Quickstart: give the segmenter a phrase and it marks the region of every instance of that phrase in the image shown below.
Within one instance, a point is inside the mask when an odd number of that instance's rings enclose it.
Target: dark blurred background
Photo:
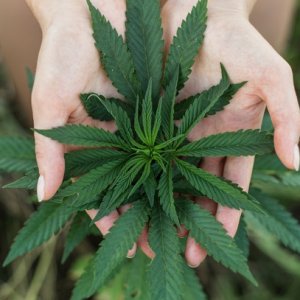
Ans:
[[[199,275],[209,299],[218,300],[250,300],[254,299],[261,300],[277,299],[284,300],[300,300],[300,256],[293,253],[282,247],[272,236],[255,233],[251,233],[251,246],[250,265],[260,284],[259,288],[252,287],[239,277],[227,271],[210,260],[206,261],[199,269]],[[100,237],[92,236],[86,239],[76,250],[63,266],[60,262],[62,253],[62,246],[65,234],[63,233],[57,237],[53,238],[47,245],[18,260],[8,267],[0,270],[0,300],[33,300],[37,299],[48,300],[59,300],[68,299],[75,279],[80,275],[91,254],[97,247]],[[35,209],[34,196],[29,194],[25,191],[0,190],[0,262],[2,262],[17,232]],[[2,62],[0,54],[0,135],[30,135],[28,128],[31,119],[20,103],[14,86],[9,78]],[[285,32],[277,32],[277,36],[272,36],[264,26],[265,15],[257,12],[256,24],[267,38],[274,41],[274,45],[290,63],[294,71],[295,82],[298,95],[300,95],[300,10],[299,2],[294,12],[295,16],[293,24],[290,18],[286,22],[287,26],[283,30],[288,30],[291,25],[290,36]],[[261,183],[261,187],[270,194],[275,194],[290,210],[294,216],[300,220],[300,178],[297,176],[294,186],[274,185],[267,183]],[[107,288],[99,293],[96,299],[107,300],[123,300],[122,283],[122,273]],[[0,186],[18,177],[0,173]],[[261,10],[256,6],[257,11]],[[273,9],[269,7],[269,11]]]

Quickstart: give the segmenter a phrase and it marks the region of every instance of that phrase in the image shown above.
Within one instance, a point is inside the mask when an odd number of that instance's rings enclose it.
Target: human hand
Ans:
[[[108,97],[120,97],[103,70],[100,65],[99,55],[94,45],[89,12],[85,1],[75,1],[47,0],[41,1],[27,0],[29,5],[41,26],[43,34],[42,44],[39,55],[35,81],[32,97],[32,103],[34,127],[40,129],[47,129],[71,123],[79,123],[103,128],[109,130],[115,130],[114,122],[99,122],[89,118],[82,105],[79,98],[80,93],[93,91]],[[39,134],[35,134],[36,148],[36,154],[40,175],[38,186],[38,196],[40,201],[50,199],[57,191],[63,181],[65,164],[63,154],[71,149],[64,146]],[[125,13],[125,1],[107,1],[99,0],[93,2],[120,33],[124,35]],[[104,236],[116,220],[128,207],[124,207],[95,223]],[[131,258],[135,252],[136,244],[128,254]],[[87,212],[91,217],[95,217],[95,211]]]
[[[294,87],[292,71],[289,66],[262,37],[248,21],[248,12],[254,1],[231,1],[209,0],[208,25],[205,36],[204,44],[197,58],[191,75],[185,87],[180,94],[178,101],[206,89],[217,83],[220,78],[220,62],[224,64],[233,82],[249,82],[237,94],[225,110],[201,122],[191,133],[190,139],[195,140],[205,136],[222,132],[243,129],[260,128],[265,110],[267,105],[275,130],[274,141],[277,154],[284,165],[291,169],[299,169],[299,151],[298,144],[300,132],[300,118],[299,107]],[[203,161],[200,167],[216,175],[224,177],[240,185],[244,190],[248,190],[254,161],[254,157],[243,157],[237,158],[229,157],[227,158],[208,158]],[[162,12],[164,32],[167,43],[167,49],[181,23],[197,0],[168,0]],[[224,227],[230,236],[234,236],[238,227],[241,211],[236,210],[221,206],[208,199],[195,199],[199,204],[209,210]],[[190,237],[188,238],[185,254],[189,266],[197,267],[206,257],[206,251]],[[179,233],[183,235],[187,234],[184,229]]]

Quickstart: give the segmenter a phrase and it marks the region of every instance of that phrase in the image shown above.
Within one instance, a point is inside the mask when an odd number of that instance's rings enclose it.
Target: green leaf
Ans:
[[[128,154],[118,151],[114,149],[85,149],[83,150],[79,150],[70,152],[65,154],[66,169],[65,174],[65,178],[78,177],[83,175],[93,169],[97,168],[106,163],[110,160],[126,158]]]
[[[152,92],[154,99],[158,98],[160,90],[160,82],[162,77],[163,53],[164,43],[162,39],[163,32],[162,30],[160,14],[160,0],[142,0],[138,1],[134,0],[127,0],[127,9],[126,14],[127,18],[126,27],[126,38],[129,49],[132,55],[138,78],[141,83],[143,94],[145,94],[147,89],[149,80],[152,79],[153,83],[152,88]]]
[[[155,256],[149,268],[149,273],[150,291],[153,299],[178,300],[182,299],[183,272],[182,267],[182,259],[180,255],[180,250],[179,239],[177,235],[177,232],[172,222],[167,215],[163,212],[159,206],[156,206],[153,210],[151,218],[149,233],[149,240],[151,249],[155,252]]]
[[[32,70],[28,67],[25,68],[27,83],[27,85],[30,91],[32,91],[34,84],[35,79],[35,75]]]
[[[36,189],[37,184],[39,177],[39,172],[37,168],[34,168],[26,172],[24,176],[17,180],[2,187],[2,188],[11,189],[27,189],[32,190]]]
[[[148,145],[152,145],[152,117],[153,113],[152,98],[152,80],[150,79],[147,91],[146,92],[144,101],[143,99],[142,108],[142,121],[144,132],[145,137]]]
[[[174,201],[173,182],[173,175],[171,163],[169,163],[166,172],[162,172],[158,186],[160,203],[164,211],[169,218],[178,226],[180,226],[179,220],[177,214],[175,207]]]
[[[260,171],[275,172],[277,173],[287,171],[287,169],[281,162],[276,154],[274,153],[275,154],[270,154],[257,157],[256,157],[255,161],[254,170],[256,171]]]
[[[153,207],[154,203],[155,195],[157,187],[157,184],[153,171],[151,170],[149,175],[145,182],[143,183],[143,187],[147,197],[149,201],[150,206]]]
[[[149,161],[149,162],[145,164],[144,169],[141,175],[141,176],[131,190],[128,197],[131,197],[146,181],[149,176],[151,172],[151,161]]]
[[[114,98],[110,98],[106,99],[104,96],[93,93],[90,93],[86,94],[82,94],[80,95],[81,101],[85,109],[90,117],[97,120],[104,121],[110,121],[114,119],[111,115],[99,100],[100,98],[104,101],[108,100],[109,101],[120,107],[127,112],[130,117],[134,114],[134,109],[127,103],[119,99]]]
[[[118,175],[122,167],[120,165],[124,162],[124,158],[120,159],[115,159],[97,168],[82,176],[74,183],[68,186],[57,193],[56,198],[61,198],[70,196],[75,195],[74,199],[69,204],[75,207],[79,207],[87,203],[92,202],[109,186]]]
[[[67,235],[64,247],[64,250],[62,259],[62,263],[64,263],[68,258],[73,251],[84,239],[89,233],[90,231],[90,220],[86,212],[78,212],[73,220],[70,228]]]
[[[250,245],[249,244],[249,240],[246,227],[246,224],[244,220],[244,217],[242,217],[240,221],[238,229],[234,239],[238,247],[241,249],[245,256],[246,257],[248,258],[249,254],[249,249]]]
[[[172,78],[172,79],[167,86],[164,93],[162,103],[162,126],[164,134],[167,139],[171,139],[173,137],[174,131],[174,110],[176,97],[177,93],[177,89],[179,76],[179,68],[177,68]]]
[[[256,190],[252,190],[251,192],[261,204],[264,209],[267,213],[267,215],[261,217],[259,214],[246,212],[245,216],[247,221],[250,217],[255,219],[268,231],[274,235],[287,247],[299,253],[300,253],[300,226],[297,220],[275,199]]]
[[[145,165],[145,161],[140,157],[136,157],[129,160],[123,167],[119,172],[119,176],[115,179],[115,183],[110,192],[111,193],[106,193],[100,206],[99,211],[95,218],[92,220],[95,222],[107,215],[120,206],[128,198],[131,193],[132,186],[131,186],[135,179],[138,174]]]
[[[128,272],[126,277],[125,286],[125,300],[150,300],[150,295],[149,284],[146,277],[147,273],[146,270],[150,262],[149,258],[141,251],[138,250],[135,257],[129,262],[128,267]]]
[[[205,116],[209,115],[211,110],[214,110],[215,105],[223,94],[228,88],[230,83],[228,75],[224,67],[221,64],[222,74],[222,78],[219,84],[200,94],[198,100],[193,102],[187,110],[184,115],[179,126],[178,131],[178,135],[182,134],[186,137],[197,123],[199,123]],[[209,98],[209,103],[207,102]]]
[[[148,221],[149,209],[145,201],[139,201],[135,203],[131,209],[130,209],[120,217],[105,238],[95,256],[78,282],[73,292],[71,300],[77,300],[86,298],[91,296],[100,288],[104,285],[111,274],[125,259],[128,252],[141,233],[147,221]]]
[[[100,128],[96,128],[82,125],[65,125],[67,126],[59,127],[47,130],[41,130],[35,129],[35,131],[45,136],[64,144],[91,147],[111,147],[124,148],[124,141],[114,134],[105,130]]]
[[[198,205],[194,204],[189,200],[185,199],[177,202],[178,212],[181,223],[185,225],[190,232],[190,234],[207,252],[211,256],[218,262],[235,272],[239,273],[256,285],[256,282],[247,265],[247,259],[231,237],[227,233],[223,227],[208,211],[203,209]]]
[[[158,106],[155,114],[155,118],[153,127],[152,132],[152,144],[155,144],[157,137],[161,127],[162,117],[162,113],[161,115],[162,109],[162,98],[161,98],[158,103]]]
[[[184,263],[183,266],[184,287],[183,290],[184,300],[207,300],[207,298],[203,291],[203,289],[200,283],[199,278],[196,273],[196,270],[189,267]]]
[[[70,217],[74,210],[66,204],[67,201],[59,203],[51,201],[42,204],[36,212],[26,221],[25,225],[18,234],[2,266],[6,266],[18,257],[27,253],[31,251],[37,247],[41,245],[48,240],[60,230],[65,224]]]
[[[204,195],[218,203],[225,206],[237,209],[241,209],[253,211],[260,213],[264,212],[263,211],[259,203],[252,197],[241,189],[241,188],[226,180],[213,175],[207,172],[202,169],[188,163],[182,160],[176,159],[176,165],[181,173],[191,185]]]
[[[221,111],[225,108],[224,107],[228,105],[234,96],[245,84],[245,82],[241,82],[243,83],[234,84],[230,84],[228,88],[215,105],[210,111],[208,115],[213,115],[220,111]],[[195,95],[183,100],[178,103],[175,104],[175,119],[178,120],[182,119],[186,111],[190,106],[193,102],[197,101],[200,99],[206,102],[203,106],[208,106],[210,102],[211,99],[207,97],[205,99],[202,95],[202,93],[208,93],[208,91]]]
[[[137,98],[135,114],[134,119],[134,128],[135,132],[140,140],[145,144],[147,144],[147,140],[145,135],[141,127],[139,117],[140,116],[139,109],[140,107],[139,102],[140,104],[139,98]]]
[[[107,73],[113,84],[117,89],[129,102],[134,104],[139,93],[138,84],[134,72],[134,64],[132,58],[128,49],[122,38],[101,13],[100,11],[93,6],[90,0],[87,0],[92,18],[92,25],[94,33],[95,44],[100,53],[101,59],[101,63]]]
[[[169,54],[167,58],[165,69],[165,74],[164,79],[165,85],[169,82],[175,73],[179,64],[180,67],[180,71],[178,87],[179,91],[183,87],[189,76],[196,57],[203,41],[204,37],[204,33],[206,28],[207,12],[207,0],[202,0],[200,3],[200,0],[188,15],[186,19],[182,22],[181,26],[177,31],[176,35],[170,48]]]
[[[121,135],[125,141],[131,141],[133,138],[133,134],[129,117],[125,110],[119,106],[117,105],[112,101],[99,99],[99,100],[102,104],[113,117],[116,123]]]
[[[202,157],[206,157],[211,156],[215,157],[220,156],[222,157],[227,156],[240,156],[259,155],[274,152],[273,135],[267,132],[262,132],[258,130],[247,130],[245,131],[241,130],[234,132],[227,132],[209,136],[188,144],[177,150],[177,155],[183,156]]]
[[[23,172],[36,166],[35,154],[34,147],[34,143],[33,139],[26,138],[20,137],[0,137],[0,171],[11,172]]]

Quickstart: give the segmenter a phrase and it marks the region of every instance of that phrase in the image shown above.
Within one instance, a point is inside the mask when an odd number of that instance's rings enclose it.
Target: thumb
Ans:
[[[281,75],[279,80],[274,84],[267,87],[265,91],[265,97],[270,115],[275,129],[274,138],[275,150],[282,163],[288,168],[293,169],[298,171],[300,162],[299,146],[300,126],[300,113],[299,106],[293,82],[293,76],[290,67],[287,65],[282,72],[278,73]]]
[[[35,133],[35,145],[36,157],[40,176],[38,181],[37,190],[37,195],[40,202],[49,199],[54,196],[63,181],[65,165],[64,160],[64,146],[55,141],[52,140],[37,133]],[[37,129],[48,129],[54,127],[61,126],[65,124],[68,118],[66,113],[62,110],[62,105],[59,105],[58,101],[50,98],[48,93],[36,93],[34,89],[32,97],[32,103],[34,126]],[[41,95],[46,94],[45,98]]]

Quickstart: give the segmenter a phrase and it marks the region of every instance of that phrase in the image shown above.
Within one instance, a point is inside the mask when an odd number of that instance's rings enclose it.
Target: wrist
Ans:
[[[217,15],[218,16],[237,15],[242,16],[248,18],[252,10],[254,5],[257,0],[208,0],[208,14],[209,16],[213,16]],[[167,2],[170,4],[174,3],[178,4],[183,5],[186,7],[190,7],[191,8],[197,4],[199,0],[168,0]]]
[[[240,1],[232,0],[208,0],[208,6],[209,14],[215,14],[222,15],[220,14],[226,15],[231,14],[240,15],[244,16],[248,18],[257,0],[238,0]]]
[[[26,0],[26,2],[29,7],[40,25],[43,32],[47,30],[51,25],[51,24],[55,24],[59,23],[64,20],[70,19],[74,20],[75,18],[79,24],[81,21],[81,19],[85,18],[88,13],[86,4],[86,0],[75,1],[71,0]]]

